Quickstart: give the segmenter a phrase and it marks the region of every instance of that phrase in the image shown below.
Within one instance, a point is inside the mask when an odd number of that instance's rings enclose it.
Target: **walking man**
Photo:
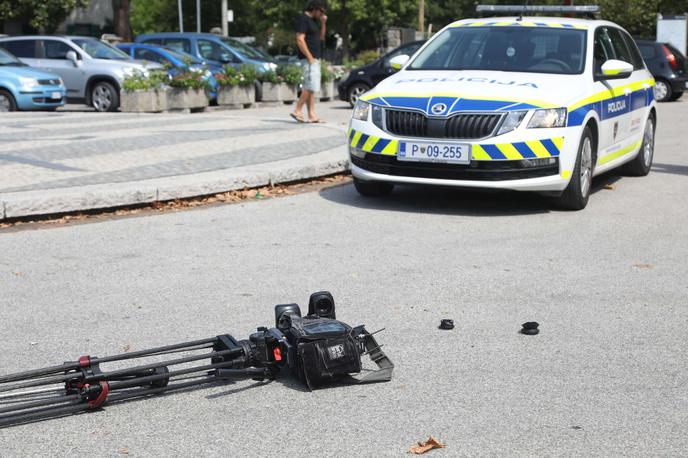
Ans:
[[[296,40],[299,56],[304,63],[304,79],[301,96],[296,104],[295,111],[289,115],[298,122],[306,122],[302,115],[302,108],[306,104],[308,115],[308,122],[315,123],[325,122],[318,118],[315,112],[315,93],[320,91],[321,79],[320,59],[322,54],[322,47],[321,42],[325,39],[327,17],[325,13],[325,5],[324,0],[309,0],[303,13],[296,18]]]

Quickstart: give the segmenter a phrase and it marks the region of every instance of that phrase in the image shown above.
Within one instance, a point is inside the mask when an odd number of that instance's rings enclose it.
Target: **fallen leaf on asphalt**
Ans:
[[[638,264],[634,264],[633,266],[639,269],[650,269],[654,268],[654,265],[647,263],[636,263]]]
[[[120,448],[118,451],[120,454],[127,455],[129,454],[129,450],[126,448]]]
[[[430,437],[427,441],[423,442],[420,441],[409,449],[409,453],[416,454],[423,454],[433,449],[438,449],[445,448],[445,445],[436,440],[434,437],[430,436]]]
[[[604,189],[609,190],[615,190],[616,188],[616,186],[612,184],[606,184],[604,187]]]
[[[131,350],[131,346],[130,344],[126,344],[123,348],[123,352],[125,353],[130,351]]]

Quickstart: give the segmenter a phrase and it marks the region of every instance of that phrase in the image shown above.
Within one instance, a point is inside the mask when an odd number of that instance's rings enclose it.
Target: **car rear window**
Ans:
[[[656,56],[656,46],[653,44],[638,44],[638,47],[640,51],[643,58],[643,59],[647,60],[651,60],[655,58]]]
[[[36,40],[14,40],[0,43],[0,47],[1,46],[15,56],[19,58],[36,58]]]

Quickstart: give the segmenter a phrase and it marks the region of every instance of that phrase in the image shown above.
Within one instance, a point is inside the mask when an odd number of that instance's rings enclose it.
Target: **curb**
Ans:
[[[103,209],[215,194],[223,192],[310,179],[339,173],[350,170],[346,144],[335,148],[310,155],[291,159],[203,173],[129,182],[0,194],[0,221],[16,218]]]

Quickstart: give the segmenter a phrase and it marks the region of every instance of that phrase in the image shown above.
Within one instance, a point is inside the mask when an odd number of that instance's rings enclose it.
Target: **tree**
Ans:
[[[113,22],[115,34],[123,38],[124,42],[131,42],[132,38],[130,22],[130,4],[129,0],[112,0],[113,16]]]
[[[83,7],[87,5],[89,0],[0,0],[0,21],[12,20],[19,21],[27,21],[31,27],[38,29],[43,29],[49,32],[54,31],[57,27],[75,7]]]

